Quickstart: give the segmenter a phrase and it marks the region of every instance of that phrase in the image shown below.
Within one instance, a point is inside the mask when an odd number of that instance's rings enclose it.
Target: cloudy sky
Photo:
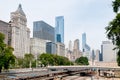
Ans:
[[[107,40],[105,32],[105,28],[108,24],[115,16],[115,15],[112,10],[112,0],[4,0],[0,2],[0,19],[7,22],[10,20],[10,12],[14,12],[17,8],[19,4],[22,4],[22,7],[27,17],[28,22],[27,24],[28,26],[31,30],[31,38],[32,36],[33,21],[43,20],[54,27],[55,25],[55,17],[58,16],[64,16],[65,22],[65,43],[67,47],[69,40],[75,41],[73,40],[78,39],[80,40],[80,47],[81,45],[81,37],[82,33],[86,32],[87,38],[87,44],[93,49],[100,49],[100,44],[101,46],[102,41]]]

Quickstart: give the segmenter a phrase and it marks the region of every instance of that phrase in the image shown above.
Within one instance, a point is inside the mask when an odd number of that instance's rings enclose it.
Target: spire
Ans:
[[[25,13],[23,12],[21,4],[19,4],[18,9],[15,11],[25,16]]]
[[[20,3],[18,8],[22,9],[22,7]]]

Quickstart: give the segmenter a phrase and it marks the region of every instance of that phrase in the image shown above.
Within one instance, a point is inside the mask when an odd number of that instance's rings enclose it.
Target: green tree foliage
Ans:
[[[36,67],[36,62],[34,58],[34,55],[32,54],[26,54],[25,53],[24,58],[17,58],[17,67],[19,68],[23,68]],[[30,64],[31,64],[31,65],[30,66]]]
[[[8,46],[5,51],[4,62],[4,67],[5,69],[9,69],[10,64],[14,64],[15,62],[15,56],[11,53],[13,53],[13,48]]]
[[[113,44],[116,45],[116,48],[113,48],[118,50],[117,55],[117,62],[119,67],[120,65],[120,15],[119,11],[120,5],[120,0],[116,0],[112,2],[114,3],[113,4],[112,7],[113,5],[113,10],[116,14],[115,20],[114,18],[105,29],[106,29],[106,31],[108,39],[112,40]]]
[[[53,54],[47,54],[43,53],[45,54],[41,54],[39,58],[39,60],[42,62],[40,63],[45,65],[43,66],[51,65],[55,64],[53,63],[54,59],[52,55]]]
[[[15,62],[15,56],[13,54],[13,50],[15,50],[11,47],[6,45],[4,42],[5,37],[4,36],[1,32],[0,35],[0,73],[3,67],[5,68],[3,69],[9,69],[10,65],[10,64],[14,64]]]
[[[73,63],[68,60],[68,58],[61,56],[51,54],[45,53],[44,53],[39,56],[39,60],[41,63],[42,64],[45,66],[50,65],[71,65],[69,64],[73,65]]]
[[[33,63],[34,58],[33,54],[25,54],[24,57],[24,64],[23,62],[24,67],[28,67],[27,68],[32,66],[32,61]],[[30,66],[30,64],[31,64],[31,65]]]
[[[33,68],[37,67],[36,66],[36,60],[33,60],[31,66]]]
[[[75,63],[77,63],[79,65],[89,65],[88,58],[86,57],[79,57],[81,58],[77,58],[75,61]]]
[[[22,58],[17,58],[16,61],[17,63],[16,64],[18,68],[24,68],[24,64],[22,63],[24,63],[24,59]]]
[[[68,58],[61,56],[50,54],[44,53],[40,55],[39,56],[37,61],[38,63],[38,65],[44,65],[44,66],[53,65],[51,66],[55,65],[57,66],[58,65],[73,65],[73,63],[68,60]],[[30,66],[30,61],[31,63],[31,67],[36,67],[36,60],[35,60],[33,55],[31,54],[25,54],[24,58],[17,58],[17,64],[19,68],[29,68]],[[40,64],[39,63],[40,61]]]
[[[112,4],[113,8],[113,10],[116,14],[119,10],[120,6],[120,0],[117,0],[113,1],[113,6]]]

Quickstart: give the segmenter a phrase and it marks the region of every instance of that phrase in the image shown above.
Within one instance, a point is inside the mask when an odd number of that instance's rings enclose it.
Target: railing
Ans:
[[[37,69],[33,68],[35,69],[12,69],[10,70],[10,74],[12,73],[15,75],[13,76],[6,76],[10,78],[10,77],[14,77],[12,79],[16,80],[21,78],[26,79],[42,78],[45,79],[50,78],[48,79],[56,78],[54,77],[59,76],[63,77],[71,74],[77,74],[75,73],[81,74],[79,73],[85,71],[88,75],[88,71],[90,74],[90,72],[95,71],[97,73],[99,73],[99,70],[101,74],[102,73],[104,77],[105,75],[106,77],[106,73],[108,75],[107,77],[109,76],[114,77],[109,74],[112,74],[108,71],[115,71],[113,72],[120,70],[120,67],[107,67],[93,66],[48,66],[47,69],[35,68]],[[116,74],[113,75],[116,76]],[[103,73],[101,72],[103,71]]]

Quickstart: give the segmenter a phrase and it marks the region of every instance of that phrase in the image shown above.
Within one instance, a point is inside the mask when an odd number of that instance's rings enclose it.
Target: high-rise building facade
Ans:
[[[91,58],[93,62],[95,59],[95,50],[92,50]]]
[[[86,44],[86,33],[83,33],[82,36],[82,50],[84,53],[85,49],[84,48]]]
[[[41,39],[39,38],[30,38],[30,53],[34,55],[35,57],[39,55],[39,54],[46,53],[46,43],[51,41]]]
[[[59,34],[57,34],[56,38],[57,36],[57,42],[61,42],[61,35]]]
[[[87,41],[86,38],[86,33],[83,33],[82,36],[82,48],[83,56],[87,57],[89,61],[90,59],[91,61],[91,55],[90,57],[91,53],[90,48],[86,41]]]
[[[73,50],[72,47],[72,41],[70,39],[69,43],[68,48],[71,52]]]
[[[11,34],[12,36],[11,32],[12,28],[10,23],[5,22],[1,20],[0,21],[0,32],[5,35],[5,40],[4,41],[6,44],[11,46]]]
[[[54,28],[45,22],[43,21],[37,21],[33,22],[33,38],[38,38],[46,40],[51,40],[49,41],[55,42],[55,33]]]
[[[115,62],[116,60],[116,55],[117,57],[116,53],[117,51],[112,49],[116,48],[115,47],[115,45],[113,45],[113,43],[109,41],[103,41],[102,44],[102,52],[101,52],[103,55],[103,61],[106,62]]]
[[[79,46],[80,45],[79,40],[80,39],[76,39],[74,42],[73,51],[74,58],[75,60],[80,57],[81,57],[81,54]]]
[[[25,54],[30,52],[30,44],[29,46],[30,42],[30,31],[28,27],[27,26],[27,19],[25,13],[23,12],[21,4],[17,7],[19,8],[14,12],[11,13],[11,19],[12,33],[12,43],[11,44],[14,49],[14,55],[17,57],[24,57],[24,53]]]
[[[68,48],[66,48],[65,53],[65,57],[67,57],[70,61],[74,61],[74,58],[72,46],[72,41],[70,39],[68,46]]]
[[[95,52],[95,61],[98,62],[100,61],[100,50],[97,49]]]
[[[89,61],[91,61],[91,65],[95,65],[95,50],[93,48],[91,52],[91,58],[90,56]]]
[[[88,51],[86,52],[90,51],[90,47],[89,46],[86,42],[86,33],[83,33],[82,36],[82,51],[84,52]]]
[[[55,40],[56,42],[60,42],[61,40],[61,43],[64,43],[64,17],[62,16],[58,16],[57,18],[56,16],[55,23]],[[58,40],[58,38],[59,38],[59,39]]]
[[[103,61],[103,45],[101,45],[101,52],[99,56],[99,60],[102,61]]]
[[[73,49],[79,50],[79,39],[76,39],[74,42],[74,48]]]
[[[60,56],[65,56],[65,45],[62,43],[57,42],[56,45],[56,54]]]
[[[47,42],[46,45],[46,52],[52,54],[56,54],[56,43],[52,42]]]

